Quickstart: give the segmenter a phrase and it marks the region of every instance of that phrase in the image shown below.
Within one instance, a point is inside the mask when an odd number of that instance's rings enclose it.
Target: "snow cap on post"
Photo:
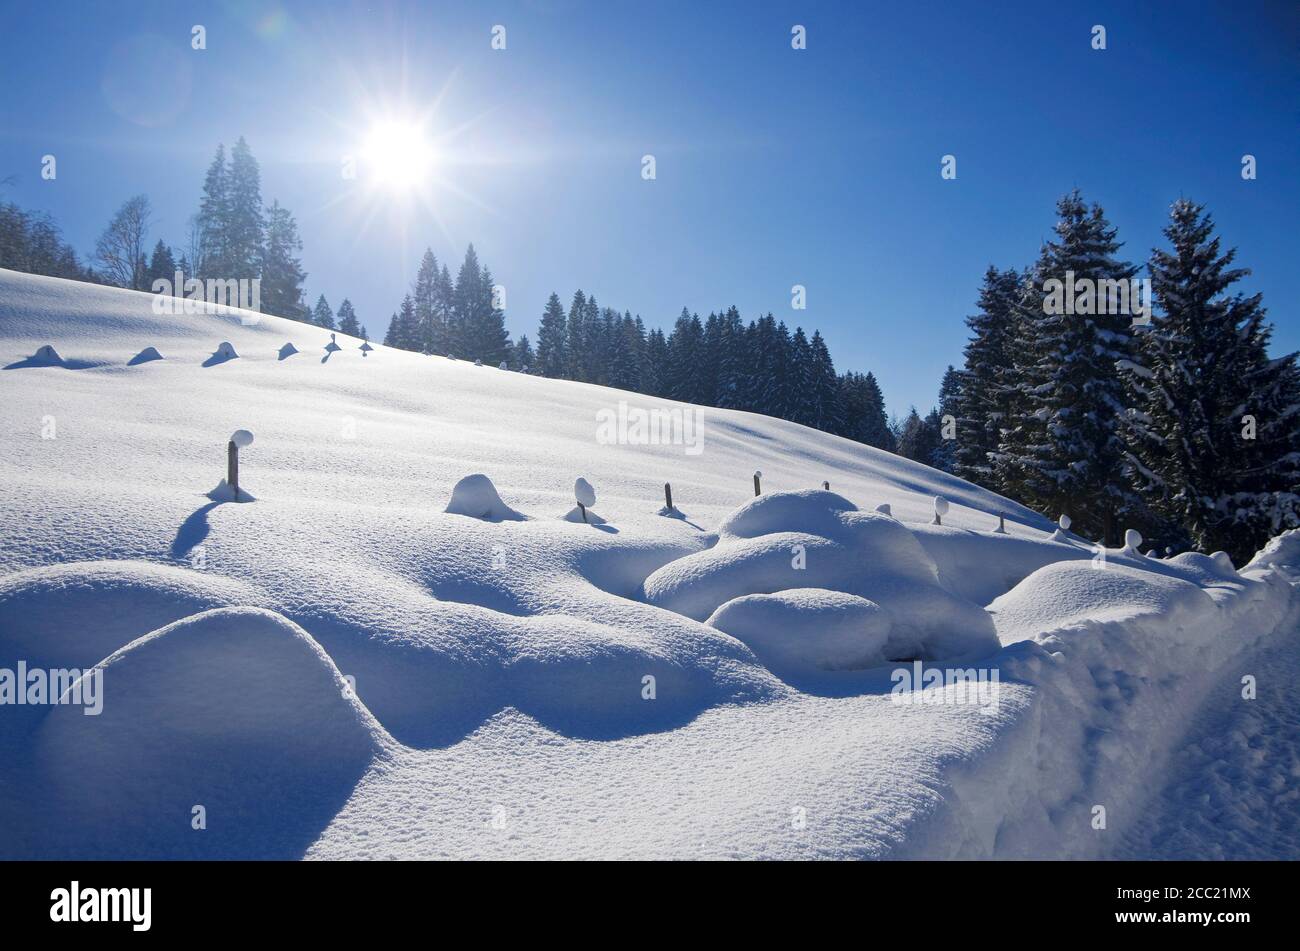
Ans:
[[[574,491],[576,500],[578,504],[584,507],[593,507],[596,503],[596,497],[594,489],[588,481],[583,478],[578,478],[575,483]]]
[[[935,496],[934,501],[934,519],[932,524],[939,525],[943,524],[941,520],[943,515],[947,514],[949,507],[948,501],[943,496]]]
[[[1063,531],[1068,531],[1072,523],[1070,517],[1065,514],[1059,515],[1058,522],[1059,528]]]
[[[1136,553],[1143,540],[1141,533],[1133,529],[1128,529],[1125,533],[1125,550],[1131,552]]]
[[[230,441],[240,449],[249,445],[255,440],[253,435],[249,430],[239,429],[234,432],[230,437]]]

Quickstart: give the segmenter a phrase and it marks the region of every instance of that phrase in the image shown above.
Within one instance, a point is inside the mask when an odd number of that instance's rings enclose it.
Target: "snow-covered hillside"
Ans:
[[[607,420],[641,410],[697,411],[650,397],[378,347],[366,354],[356,340],[283,319],[245,313],[154,315],[152,296],[0,271],[0,670],[77,668],[102,678],[102,713],[70,705],[0,705],[0,857],[936,857],[1105,856],[1131,845],[1153,794],[1178,780],[1173,757],[1204,697],[1249,673],[1258,652],[1296,654],[1291,574],[1285,544],[1240,574],[1221,558],[1187,554],[1163,562],[1126,548],[1095,557],[1092,545],[1012,502],[916,463],[793,424],[740,412],[704,409],[686,445],[611,444]],[[898,678],[955,668],[990,675],[974,693],[958,682],[899,697]],[[240,452],[241,503],[225,487],[228,439],[241,428],[256,438]],[[951,506],[933,525],[937,494]]]

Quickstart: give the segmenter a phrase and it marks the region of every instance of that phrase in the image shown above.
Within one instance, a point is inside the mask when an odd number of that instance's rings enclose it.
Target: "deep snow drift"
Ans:
[[[1241,573],[1205,555],[1158,561],[1129,550],[1105,553],[1009,500],[888,454],[763,416],[705,409],[699,453],[671,441],[615,446],[598,439],[598,415],[622,402],[671,417],[679,403],[378,347],[302,324],[240,312],[155,316],[151,296],[0,272],[0,503],[0,699],[6,670],[71,668],[102,679],[103,712],[89,717],[75,704],[0,706],[0,856],[691,857],[1081,856],[1126,851],[1154,793],[1186,804],[1186,728],[1205,697],[1265,651],[1295,652],[1291,576],[1299,544],[1285,537]],[[241,504],[210,490],[226,477],[226,440],[238,428],[257,434],[240,455]],[[899,680],[956,670],[985,678],[974,695],[957,681],[896,695]],[[930,525],[936,495],[952,503],[941,525]],[[1255,717],[1258,730],[1283,729],[1285,717]]]

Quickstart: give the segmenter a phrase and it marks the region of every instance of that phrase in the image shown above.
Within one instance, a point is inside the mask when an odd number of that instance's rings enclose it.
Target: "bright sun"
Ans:
[[[402,121],[386,121],[375,125],[367,136],[363,151],[366,175],[374,185],[397,191],[409,191],[426,183],[432,176],[435,153],[418,124]]]

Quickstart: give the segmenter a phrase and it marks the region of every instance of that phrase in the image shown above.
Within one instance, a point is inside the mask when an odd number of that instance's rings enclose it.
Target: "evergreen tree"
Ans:
[[[749,341],[746,328],[735,306],[730,306],[720,319],[719,338],[715,386],[714,405],[724,408],[744,409],[747,395],[747,377],[750,371]]]
[[[819,332],[815,330],[809,344],[811,363],[811,381],[814,418],[813,427],[826,432],[837,433],[843,427],[843,412],[839,399],[840,395],[839,380],[828,348]]]
[[[939,403],[933,414],[933,424],[940,437],[929,464],[945,472],[956,472],[956,452],[958,448],[960,435],[958,418],[963,404],[964,375],[949,364],[942,378],[939,393]],[[951,433],[950,439],[945,433]]]
[[[647,370],[645,392],[653,396],[662,397],[667,396],[666,380],[669,373],[669,353],[666,335],[661,329],[655,328],[647,333],[646,358]]]
[[[783,378],[783,396],[781,403],[780,415],[787,420],[808,426],[815,426],[817,409],[814,388],[814,371],[811,347],[802,327],[797,327],[790,341],[789,360],[786,373]]]
[[[154,281],[159,280],[165,280],[173,286],[173,296],[183,296],[183,287],[175,287],[175,274],[177,266],[172,250],[160,239],[153,249],[146,272],[145,288],[152,290]]]
[[[455,310],[455,289],[447,265],[443,263],[434,285],[432,329],[433,333],[430,342],[430,347],[433,352],[445,355],[450,352],[454,344],[452,329]]]
[[[537,354],[537,371],[543,376],[555,378],[564,376],[567,368],[566,349],[567,321],[560,299],[556,293],[551,293],[539,324]]]
[[[436,328],[437,316],[437,284],[440,274],[437,260],[430,249],[426,249],[417,273],[413,289],[414,310],[417,327],[418,349],[429,352],[435,352],[435,343],[445,335],[445,328]]]
[[[505,316],[504,309],[496,305],[493,279],[490,270],[484,268],[481,277],[481,288],[473,321],[474,331],[475,358],[482,359],[485,365],[496,366],[510,357],[512,347],[509,334],[505,327]]]
[[[1080,287],[1102,288],[1108,281],[1128,281],[1137,270],[1114,256],[1121,246],[1098,204],[1087,207],[1076,189],[1058,202],[1057,240],[1045,243],[1033,271],[1033,283],[1017,305],[1019,332],[1024,334],[1028,358],[1016,391],[1023,407],[1009,425],[993,461],[1001,490],[1048,514],[1068,513],[1080,532],[1102,538],[1108,545],[1117,542],[1124,520],[1144,522],[1146,510],[1123,470],[1125,448],[1120,426],[1127,398],[1125,384],[1116,368],[1121,361],[1136,364],[1136,348],[1130,328],[1132,315],[1102,313],[1104,301],[1080,295],[1071,314],[1058,307],[1071,274]]]
[[[325,329],[332,330],[336,329],[334,316],[333,312],[324,295],[320,295],[312,313],[311,322],[316,325]]]
[[[684,307],[668,340],[668,376],[666,382],[667,395],[673,399],[690,403],[701,403],[702,387],[698,369],[704,353],[704,329],[698,315],[692,315]]]
[[[227,250],[228,223],[230,216],[230,193],[229,170],[226,163],[224,145],[219,144],[212,162],[206,174],[199,211],[196,217],[197,244],[195,258],[191,263],[200,278],[214,277],[223,278],[228,276],[229,268]]]
[[[938,417],[936,412],[932,410],[926,418],[922,418],[913,406],[899,429],[897,441],[897,453],[903,457],[930,465],[939,442]]]
[[[566,367],[565,376],[572,380],[585,380],[585,368],[587,353],[587,333],[586,329],[587,299],[583,291],[578,289],[572,299],[567,319],[565,353]]]
[[[350,300],[345,298],[338,309],[338,331],[346,335],[356,337],[361,336],[361,328]]]
[[[483,277],[474,246],[470,244],[458,273],[454,289],[452,318],[449,336],[451,347],[456,355],[474,359],[482,355],[477,353],[476,324],[478,319],[483,289]]]
[[[400,346],[399,341],[401,328],[398,315],[395,311],[390,318],[390,322],[383,341],[383,345],[396,348]]]
[[[518,371],[528,373],[536,373],[536,359],[533,348],[527,335],[522,335],[513,347],[510,362],[511,367]]]
[[[420,327],[415,311],[414,301],[410,294],[406,294],[403,298],[397,316],[397,346],[403,349],[419,352],[421,348]]]
[[[1141,336],[1143,365],[1124,367],[1138,398],[1127,418],[1131,471],[1148,495],[1155,510],[1171,523],[1165,540],[1181,542],[1172,526],[1179,526],[1202,552],[1225,550],[1241,565],[1272,535],[1300,524],[1300,383],[1294,354],[1271,360],[1267,352],[1270,334],[1260,296],[1228,292],[1249,270],[1233,267],[1235,248],[1222,253],[1212,220],[1202,206],[1181,198],[1172,206],[1170,222],[1164,230],[1172,250],[1154,250],[1149,263],[1154,297],[1161,305],[1150,330]]]
[[[262,252],[261,273],[261,306],[262,312],[297,320],[306,320],[309,316],[304,305],[302,286],[306,276],[299,259],[302,248],[295,221],[291,213],[274,201],[268,210],[265,247]]]
[[[966,323],[973,335],[965,348],[965,364],[961,393],[954,414],[957,424],[957,441],[954,453],[957,474],[967,480],[991,488],[995,484],[989,454],[997,451],[1001,430],[1009,417],[1008,394],[1008,370],[1012,369],[1014,314],[1021,290],[1021,276],[1015,269],[1000,271],[991,265],[986,271],[978,302],[978,313],[967,318]]]
[[[259,166],[242,135],[231,151],[228,216],[224,223],[225,229],[224,251],[227,273],[218,276],[228,279],[252,279],[260,277],[265,225],[262,210]]]

